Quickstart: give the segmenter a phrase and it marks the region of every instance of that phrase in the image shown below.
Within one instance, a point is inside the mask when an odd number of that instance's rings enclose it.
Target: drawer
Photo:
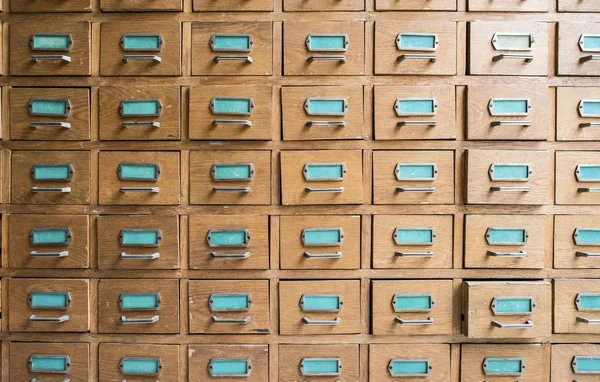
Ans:
[[[245,0],[228,0],[216,2],[208,2],[200,0],[193,0],[193,10],[197,12],[205,12],[209,11],[220,12],[226,11],[230,12],[241,11],[260,11],[273,12],[273,0],[253,0],[249,1]]]
[[[455,0],[401,0],[375,0],[375,7],[377,11],[393,11],[397,10],[402,11],[456,11],[457,7]]]
[[[456,139],[455,91],[454,86],[424,86],[374,86],[375,140],[413,140],[436,139]]]
[[[556,188],[556,204],[600,204],[600,170],[600,152],[594,151],[556,151],[556,176],[555,180]]]
[[[336,281],[279,281],[279,309],[280,334],[285,335],[321,334],[325,335],[332,334],[361,334],[361,305],[360,280],[338,280]]]
[[[341,345],[279,345],[279,382],[296,382],[308,379],[312,380],[325,381],[342,380],[345,382],[359,382],[359,346],[351,344],[345,344]]]
[[[192,215],[189,219],[189,249],[190,253],[189,264],[191,269],[269,269],[269,217],[265,215],[258,216],[246,215],[212,215],[208,216]]]
[[[600,280],[586,279],[556,279],[554,282],[554,333],[585,333],[595,334],[600,333],[600,328],[597,324],[600,320]],[[598,370],[600,373],[600,365]]]
[[[10,134],[11,140],[47,140],[51,141],[58,140],[90,140],[90,93],[88,88],[11,88],[10,93]]]
[[[13,278],[9,280],[8,306],[10,313],[8,319],[10,332],[88,332],[90,328],[89,280],[85,279],[29,279]]]
[[[469,74],[476,75],[547,76],[548,72],[548,24],[544,22],[479,22],[469,22],[469,48],[471,53],[469,61]]]
[[[340,139],[361,139],[365,137],[363,114],[363,91],[362,86],[311,86],[293,87],[282,87],[282,106],[283,140],[317,140]]]
[[[546,252],[546,235],[547,217],[543,215],[516,215],[466,215],[465,220],[465,248],[465,257],[464,262],[466,268],[531,268],[540,269],[544,268]]]
[[[447,381],[451,371],[450,358],[450,345],[446,344],[413,344],[409,345],[401,344],[376,344],[369,346],[369,374],[370,380],[380,382],[412,381],[427,382],[440,382]]]
[[[523,382],[530,381],[541,381],[541,373],[544,367],[549,367],[549,362],[544,356],[541,344],[465,344],[461,346],[461,382],[478,382],[485,380],[490,382],[511,381],[516,379]]]
[[[549,94],[548,86],[531,86],[524,87],[516,95],[512,86],[499,86],[481,85],[468,87],[468,118],[467,139],[472,140],[546,140],[548,136],[548,130],[550,121]]]
[[[267,205],[271,204],[271,151],[190,151],[190,204],[204,204]]]
[[[551,347],[552,381],[567,381],[596,382],[600,380],[598,374],[600,371],[600,345],[590,344],[558,344]]]
[[[363,11],[365,8],[365,2],[362,0],[349,0],[343,1],[329,0],[321,2],[317,1],[293,0],[283,0],[283,10],[286,12],[303,11],[307,12],[318,11]]]
[[[10,268],[89,268],[89,218],[85,215],[34,215],[15,214],[6,216],[8,223],[8,256]]]
[[[555,215],[554,234],[554,268],[600,268],[600,216],[596,215]]]
[[[271,22],[240,22],[218,23],[196,22],[192,24],[192,75],[273,75],[273,28]]]
[[[401,281],[372,281],[372,299],[373,335],[415,335],[452,334],[453,326],[453,289],[452,280],[405,280]]]
[[[97,252],[99,269],[180,269],[179,250],[179,217],[154,215],[146,216],[130,216],[109,215],[97,217]]]
[[[373,215],[373,268],[452,268],[453,248],[453,215]]]
[[[90,204],[90,151],[12,151],[12,157],[11,172],[12,176],[11,185],[11,196],[13,204],[71,204]]]
[[[269,280],[189,280],[189,327],[190,333],[228,334],[269,334],[270,330],[269,301]]]
[[[203,381],[236,381],[241,379],[250,382],[260,382],[268,380],[269,370],[269,354],[268,345],[239,345],[188,345],[188,374],[197,378]]]
[[[280,230],[279,234],[280,248],[280,265],[282,269],[360,269],[361,244],[361,216],[323,215],[309,216],[291,215],[280,217]]]
[[[544,0],[511,0],[500,3],[486,0],[468,0],[468,10],[471,12],[477,11],[486,12],[548,12],[548,1]]]
[[[402,151],[373,151],[373,196],[374,204],[454,204],[454,151],[416,151],[404,150]]]
[[[181,24],[177,22],[101,22],[100,63],[100,76],[181,76]]]
[[[89,343],[27,343],[11,342],[9,363],[10,367],[10,380],[23,381],[38,380],[52,382],[64,381],[65,379],[73,381],[86,381],[90,379],[89,366],[90,360],[89,347]]]
[[[463,303],[464,311],[463,332],[469,338],[537,338],[549,336],[552,330],[552,292],[550,283],[542,281],[493,281],[485,282],[469,281],[463,283]]]
[[[152,86],[136,87],[128,86],[126,87],[101,87],[99,93],[100,124],[99,133],[100,140],[180,140],[180,88],[176,86]]]
[[[362,152],[358,150],[314,150],[312,151],[282,151],[280,155],[281,163],[282,205],[328,204],[363,204],[363,195]]]
[[[112,205],[133,205],[137,204],[154,205],[174,205],[180,203],[180,152],[173,152],[157,151],[153,152],[115,151],[104,151],[99,153],[99,175],[100,179],[99,196],[99,204]]]
[[[132,333],[155,334],[179,333],[179,287],[177,279],[100,279],[98,290],[98,333]]]
[[[285,21],[283,27],[284,36],[283,43],[283,67],[284,75],[361,75],[365,74],[364,23],[360,21],[321,21],[317,23],[310,21]]]
[[[557,87],[557,108],[558,112],[556,118],[557,140],[564,141],[593,141],[600,140],[600,132],[595,128],[600,126],[600,87]]]
[[[548,151],[542,150],[537,151],[529,150],[476,150],[470,149],[466,151],[467,165],[466,197],[468,204],[523,204],[540,205],[548,203],[550,189],[549,185],[550,171],[550,159]]]
[[[182,0],[141,0],[100,0],[100,9],[104,12],[113,12],[132,11],[136,12],[141,11],[182,11]]]
[[[91,32],[90,23],[86,21],[80,22],[24,22],[10,23],[10,75],[43,76],[89,76],[91,72]]]
[[[54,12],[92,12],[91,1],[89,0],[77,0],[70,2],[65,2],[61,0],[56,0],[45,2],[22,0],[10,0],[10,13],[36,13],[41,12],[45,13]]]
[[[596,2],[591,1],[569,0],[558,0],[558,12],[600,12],[600,5]]]
[[[591,22],[582,23],[574,22],[560,22],[558,25],[558,60],[557,69],[558,75],[579,76],[600,76],[600,22],[593,23]],[[585,4],[585,1],[580,2]]]
[[[110,343],[101,343],[99,346],[99,379],[105,381],[148,381],[152,377],[158,378],[159,375],[161,381],[178,381],[180,372],[179,345],[122,344]]]
[[[273,94],[271,85],[202,85],[202,87],[191,87],[189,91],[190,103],[189,111],[190,117],[189,129],[190,139],[205,140],[271,140],[275,129],[273,110]]]
[[[435,23],[424,23],[420,21],[377,21],[375,25],[375,74],[410,75],[456,75],[457,50],[456,41],[457,41],[456,22],[450,21],[439,21]]]

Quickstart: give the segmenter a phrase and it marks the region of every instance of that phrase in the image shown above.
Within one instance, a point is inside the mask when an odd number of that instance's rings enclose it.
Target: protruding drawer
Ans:
[[[90,365],[89,343],[30,343],[10,342],[10,357],[9,361],[10,369],[10,377],[12,380],[25,381],[44,381],[55,382],[68,380],[75,381],[88,381],[90,377],[89,371]]]
[[[600,23],[586,22],[560,22],[558,25],[558,75],[577,76],[600,76]],[[581,1],[582,4],[587,1]]]
[[[544,355],[540,344],[520,344],[516,345],[510,344],[506,345],[502,344],[465,344],[461,346],[461,382],[479,382],[483,380],[492,382],[517,380],[520,381],[540,381],[543,365],[549,362]]]
[[[335,345],[323,345],[279,345],[279,382],[294,382],[308,380],[328,381],[331,380],[342,380],[346,382],[359,382],[359,346],[351,344]]]
[[[104,12],[114,12],[131,11],[135,12],[144,11],[182,11],[182,0],[141,0],[143,1],[135,0],[100,0],[100,9]]]
[[[600,152],[594,151],[556,151],[556,164],[555,177],[556,193],[555,200],[556,204],[600,204]]]
[[[554,236],[554,268],[600,268],[600,216],[596,215],[555,215]]]
[[[409,345],[401,344],[376,344],[370,345],[369,354],[369,374],[370,380],[381,382],[412,381],[427,382],[437,382],[446,381],[450,375],[450,345],[446,344],[413,344]]]
[[[551,353],[552,351],[551,359],[552,381],[568,381],[595,382],[599,380],[600,368],[600,345],[592,344],[557,344],[552,346]]]
[[[268,345],[246,345],[237,344],[233,345],[188,345],[188,369],[189,375],[204,381],[233,381],[242,380],[250,382],[260,382],[268,380],[269,370],[269,350]]]
[[[556,279],[554,282],[554,332],[559,333],[600,333],[600,298],[600,280],[586,279]]]
[[[557,87],[557,115],[556,128],[557,140],[564,141],[593,141],[600,140],[600,112],[600,87]]]
[[[109,343],[101,343],[99,346],[99,379],[105,381],[143,381],[160,378],[160,381],[177,381],[180,375],[179,345],[173,345],[123,344]]]

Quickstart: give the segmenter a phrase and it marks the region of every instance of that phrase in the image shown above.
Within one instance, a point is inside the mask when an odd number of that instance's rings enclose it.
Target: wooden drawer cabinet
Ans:
[[[600,87],[557,87],[557,115],[556,128],[557,140],[564,141],[593,141],[600,140],[600,132],[596,127],[600,126]]]
[[[182,11],[182,0],[100,0],[100,9],[104,12],[116,12],[131,11],[135,12],[144,11]]]
[[[15,13],[42,13],[57,12],[92,12],[91,0],[77,0],[70,2],[65,2],[61,0],[55,0],[47,2],[22,0],[10,0],[10,12]]]
[[[9,330],[13,332],[88,332],[90,328],[90,314],[89,279],[38,279],[12,278],[9,282],[8,303],[10,314],[8,320]]]
[[[454,11],[458,8],[455,0],[409,0],[405,1],[395,0],[375,0],[375,7],[377,11],[450,11]]]
[[[558,0],[558,12],[600,12],[600,4],[592,1],[567,0]]]
[[[20,381],[42,381],[57,382],[66,380],[77,381],[87,381],[90,377],[90,352],[88,343],[46,343],[32,342],[28,343],[10,342],[10,354],[8,364],[10,368],[10,376],[11,380]]]
[[[600,23],[587,22],[585,23],[563,21],[559,23],[558,32],[558,75],[575,76],[600,76],[600,45],[598,41],[600,40]]]
[[[553,344],[551,348],[551,375],[552,381],[568,381],[595,382],[599,380],[598,375],[600,368],[597,361],[600,357],[600,345],[592,344]]]
[[[461,346],[461,382],[476,382],[485,381],[494,382],[518,380],[523,382],[528,381],[539,381],[544,365],[548,366],[549,361],[544,355],[540,344],[466,344]]]
[[[242,380],[250,382],[260,382],[268,380],[269,372],[269,349],[268,345],[188,345],[188,375],[203,381],[233,381]]]
[[[318,12],[325,11],[337,11],[341,12],[346,11],[363,11],[365,8],[365,2],[362,0],[349,0],[343,1],[329,0],[320,2],[309,0],[310,1],[302,0],[283,0],[283,11],[288,12],[300,11],[309,12],[314,11]]]
[[[260,11],[264,11],[269,12],[273,11],[273,0],[253,0],[249,1],[245,0],[230,0],[215,2],[208,2],[201,0],[193,0],[193,10],[197,12],[207,12],[211,11],[218,12],[226,11],[231,12]]]
[[[359,369],[359,345],[346,344],[342,345],[279,345],[279,382],[294,382],[306,380],[317,380],[321,381],[338,380],[342,380],[346,382],[359,382],[360,378]]]
[[[555,180],[556,188],[556,204],[600,204],[600,176],[600,152],[582,151],[556,151],[556,176]]]
[[[554,268],[600,268],[600,258],[597,256],[600,252],[600,216],[596,215],[555,215],[554,234]]]
[[[447,381],[451,369],[450,360],[450,345],[446,344],[377,344],[369,346],[369,374],[370,380],[381,382],[411,381],[428,382],[440,382]]]
[[[151,378],[160,378],[161,381],[177,381],[180,373],[179,345],[122,344],[110,343],[101,343],[99,346],[99,374],[100,380],[113,381],[147,381]]]
[[[597,324],[600,320],[600,280],[588,279],[556,279],[554,282],[554,333],[586,333],[595,334],[600,333],[600,328]]]
[[[474,11],[489,12],[548,12],[548,2],[544,0],[513,0],[502,2],[502,3],[484,0],[468,0],[468,10],[472,12]]]

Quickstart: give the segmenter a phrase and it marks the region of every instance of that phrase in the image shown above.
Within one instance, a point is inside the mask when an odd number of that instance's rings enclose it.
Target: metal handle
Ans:
[[[125,252],[121,252],[121,259],[127,259],[150,260],[159,259],[160,257],[160,253],[158,252],[147,254],[129,254]]]
[[[35,129],[41,127],[58,127],[68,129],[72,128],[71,127],[71,123],[65,122],[31,122],[29,126],[31,127],[29,128]]]
[[[320,193],[341,193],[344,191],[344,187],[330,188],[321,188],[307,187],[306,186],[305,191],[311,193],[311,192]]]
[[[213,60],[215,62],[213,63],[218,63],[221,61],[244,61],[247,63],[252,63],[253,61],[252,57],[250,56],[215,56]]]
[[[66,257],[69,255],[69,251],[53,252],[43,252],[31,251],[30,253],[30,257],[52,258],[59,258]]]
[[[577,322],[588,324],[596,325],[600,324],[600,319],[590,319],[583,317],[577,316],[576,319]]]
[[[252,121],[248,120],[213,120],[212,124],[213,126],[224,125],[242,125],[247,127],[251,127],[252,125]]]
[[[155,55],[124,55],[123,58],[123,63],[127,63],[131,60],[150,60],[154,62],[159,63],[162,61],[160,56]]]
[[[331,326],[335,326],[339,325],[341,321],[340,317],[337,317],[333,320],[316,320],[310,319],[307,317],[302,317],[302,322],[307,325],[312,325]]]
[[[309,56],[307,60],[310,63],[314,61],[327,60],[339,61],[339,63],[345,63],[346,61],[345,56],[343,55],[322,55],[318,56]]]
[[[213,190],[215,192],[229,192],[244,193],[248,193],[251,191],[251,187],[214,187]]]
[[[406,126],[417,126],[434,127],[437,125],[437,121],[401,121],[397,123],[398,128],[399,127]]]
[[[428,60],[431,62],[435,62],[436,60],[436,54],[403,54],[397,57],[397,62],[401,62],[407,59],[423,59]]]
[[[489,250],[488,249],[487,254],[487,255],[495,257],[517,257],[521,258],[523,257],[527,257],[527,255],[526,251],[512,252],[500,252]]]
[[[410,320],[404,319],[400,317],[395,317],[395,322],[399,324],[407,324],[426,325],[430,325],[434,323],[434,321],[433,317],[429,317],[426,319],[420,319]]]
[[[576,257],[600,257],[600,253],[594,253],[578,251],[574,254],[576,254]]]
[[[397,252],[399,251],[395,252],[395,256],[402,257],[425,257],[429,258],[434,256],[434,252],[430,251],[426,252]]]
[[[585,123],[580,123],[579,126],[580,128],[593,127],[600,127],[600,122],[587,122]]]
[[[218,254],[215,252],[211,252],[211,254],[212,258],[217,259],[245,259],[250,258],[251,254],[251,252],[245,252],[237,254]]]
[[[307,127],[325,126],[342,127],[346,127],[346,125],[345,121],[310,121],[305,123]]]
[[[37,378],[31,378],[30,382],[38,382]],[[65,378],[67,379],[64,379],[60,382],[70,382],[70,378]],[[123,382],[127,382],[125,379],[124,381],[120,381]],[[338,380],[337,382],[339,382]]]
[[[495,186],[491,186],[489,191],[495,191],[514,192],[529,192],[531,191],[531,187],[509,187]]]
[[[532,121],[494,121],[489,124],[493,127],[500,126],[517,126],[528,127],[533,125]]]
[[[435,188],[432,187],[428,188],[412,188],[400,187],[396,187],[396,191],[399,192],[410,192],[427,193],[431,193],[435,192]]]
[[[581,193],[595,193],[600,192],[600,188],[578,188],[577,191]]]
[[[215,323],[236,324],[240,324],[244,325],[249,323],[250,321],[251,323],[251,317],[249,316],[240,319],[226,318],[220,318],[217,316],[212,316],[212,321]]]
[[[580,62],[585,62],[595,60],[600,60],[600,55],[587,55],[589,56],[584,56],[580,58]]]
[[[337,259],[342,258],[342,253],[340,250],[339,252],[327,254],[313,254],[309,252],[304,252],[303,255],[306,258],[328,259]]]
[[[123,324],[152,324],[158,322],[160,318],[158,314],[149,318],[128,318],[125,316],[121,316],[122,325]]]
[[[72,190],[71,187],[54,188],[36,187],[32,187],[31,190],[32,192],[37,193],[45,192],[50,193],[71,193]]]
[[[144,192],[157,193],[161,192],[159,187],[121,187],[120,189],[121,193],[130,192]]]
[[[494,320],[494,321],[491,322],[492,326],[503,329],[529,329],[534,327],[533,321],[531,320],[526,320],[524,324],[504,324]]]
[[[134,127],[150,127],[159,128],[160,126],[160,122],[154,122],[150,121],[152,122],[122,122],[122,126],[123,128]]]
[[[29,318],[29,322],[43,322],[60,323],[65,322],[69,320],[69,315],[65,315],[58,317],[38,317],[34,314],[32,314]]]
[[[61,61],[66,63],[70,63],[72,59],[68,56],[64,55],[33,55],[32,57],[31,55],[31,60],[34,64],[40,61]]]
[[[503,59],[521,59],[528,63],[533,61],[534,57],[533,55],[521,54],[502,54],[494,56],[492,60],[495,62],[499,61]]]

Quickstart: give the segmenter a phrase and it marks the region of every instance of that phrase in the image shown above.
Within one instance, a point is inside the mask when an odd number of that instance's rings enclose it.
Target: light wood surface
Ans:
[[[600,265],[597,258],[577,256],[575,252],[588,252],[595,253],[599,247],[595,245],[577,245],[574,236],[577,228],[600,229],[600,219],[596,216],[574,215],[555,215],[554,254],[554,268],[598,268]]]
[[[560,151],[556,153],[556,169],[555,173],[556,179],[556,204],[585,204],[587,205],[600,204],[600,198],[592,192],[581,192],[580,188],[595,188],[600,186],[600,181],[579,181],[576,173],[578,165],[593,165],[600,164],[600,152],[576,151]]]
[[[594,52],[584,52],[580,44],[580,38],[583,34],[597,35],[600,31],[600,23],[562,22],[560,21],[558,31],[558,59],[557,66],[559,75],[580,76],[596,76],[600,75],[600,65],[598,62],[581,60],[581,58],[587,56],[595,54]]]
[[[414,382],[439,382],[446,381],[451,372],[450,359],[450,346],[446,344],[436,344],[418,343],[409,345],[403,344],[381,345],[371,345],[369,355],[369,380],[391,382],[396,381],[400,378],[395,378],[391,377],[388,371],[388,365],[391,359],[425,359],[429,361],[431,366],[430,375],[426,377],[404,377],[401,381]],[[401,343],[404,341],[396,341]]]
[[[483,369],[484,362],[486,358],[514,358],[522,360],[525,366],[522,374],[516,377],[519,381],[528,382],[533,382],[543,380],[542,372],[543,364],[548,364],[549,361],[543,353],[542,346],[538,344],[521,344],[517,345],[495,344],[469,344],[461,346],[461,382],[478,382],[484,380],[488,380],[496,382],[511,381],[515,379],[515,376],[490,376],[486,375]]]
[[[551,350],[552,350],[551,362],[552,366],[552,381],[573,380],[579,380],[583,382],[594,382],[598,381],[598,375],[583,375],[574,373],[572,363],[575,356],[591,356],[596,357],[600,351],[600,346],[588,344],[566,344],[564,345],[553,345]]]
[[[584,128],[580,128],[580,124],[594,122],[600,119],[600,117],[582,117],[579,112],[579,105],[581,100],[592,100],[597,99],[600,93],[600,89],[596,87],[561,87],[557,89],[557,110],[561,111],[557,113],[556,128],[557,141],[583,141],[600,140],[600,135],[597,130]]]
[[[343,378],[344,381],[352,382],[356,382],[360,381],[359,376],[359,346],[354,344],[344,344],[340,345],[279,345],[279,382],[295,382],[299,380],[304,380],[308,377],[301,375],[300,365],[303,359],[317,358],[332,359],[339,359],[342,366],[338,376],[333,376],[329,377],[323,376],[314,377],[315,380],[326,382],[334,382]]]
[[[600,318],[600,314],[596,311],[589,311],[584,308],[580,309],[577,306],[579,294],[590,294],[594,295],[600,293],[600,282],[596,280],[568,279],[560,279],[554,281],[554,331],[558,333],[600,333],[600,328],[595,325],[579,321],[577,317],[593,320]]]
[[[204,381],[213,381],[234,382],[238,381],[242,378],[250,382],[259,382],[268,380],[269,370],[269,348],[265,345],[190,345],[188,349],[189,372],[190,378],[197,378]],[[210,375],[208,366],[211,359],[217,359],[220,358],[231,358],[248,359],[251,365],[250,375],[248,377],[228,377],[218,376],[213,377]]]

